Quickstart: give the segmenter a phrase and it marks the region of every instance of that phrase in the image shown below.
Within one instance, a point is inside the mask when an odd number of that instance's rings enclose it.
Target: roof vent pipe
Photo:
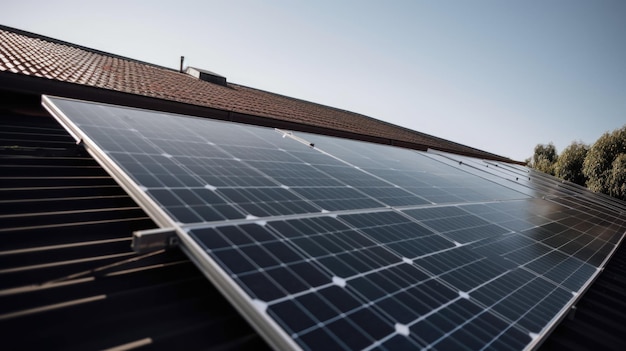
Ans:
[[[179,72],[182,73],[183,73],[183,66],[184,60],[184,56],[181,56],[180,59],[180,67]]]

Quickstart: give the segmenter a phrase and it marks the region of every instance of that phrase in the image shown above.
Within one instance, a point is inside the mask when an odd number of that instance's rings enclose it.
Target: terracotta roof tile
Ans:
[[[177,71],[76,46],[0,28],[0,71],[9,72],[146,96],[263,117],[267,117],[314,126],[378,137],[442,149],[485,156],[496,156],[486,152],[397,126],[359,114],[231,83],[227,87],[203,81]]]

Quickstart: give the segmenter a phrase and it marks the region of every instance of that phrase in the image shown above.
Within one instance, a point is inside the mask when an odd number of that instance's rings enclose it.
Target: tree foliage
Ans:
[[[603,134],[593,145],[588,152],[583,164],[583,174],[588,178],[587,183],[587,187],[594,191],[603,193],[620,198],[626,199],[624,188],[624,183],[626,171],[626,124],[625,126],[610,133]]]
[[[553,143],[547,144],[539,144],[535,147],[531,165],[531,167],[536,169],[542,172],[554,175],[554,169],[555,163],[558,157],[556,149]]]
[[[539,144],[535,147],[533,156],[527,164],[532,168],[587,187],[592,191],[599,192],[618,198],[626,200],[626,125],[621,128],[604,134],[590,147],[581,142],[574,142],[563,150],[562,154],[558,155],[553,144]]]
[[[621,199],[626,200],[626,153],[621,153],[615,160],[612,165],[612,169],[609,183],[611,184],[609,190],[609,195]]]
[[[554,175],[560,178],[580,185],[585,186],[587,178],[583,173],[583,164],[589,150],[589,146],[581,142],[577,142],[575,141],[565,148],[558,157],[554,167]]]

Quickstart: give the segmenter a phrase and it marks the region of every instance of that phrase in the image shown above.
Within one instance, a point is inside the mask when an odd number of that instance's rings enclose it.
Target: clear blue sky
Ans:
[[[20,0],[4,4],[0,13],[0,23],[101,50],[177,69],[180,55],[186,56],[187,64],[219,73],[233,82],[353,111],[519,160],[530,156],[536,143],[554,142],[559,152],[574,139],[592,143],[603,133],[626,125],[626,0],[449,1],[160,1],[42,1]]]

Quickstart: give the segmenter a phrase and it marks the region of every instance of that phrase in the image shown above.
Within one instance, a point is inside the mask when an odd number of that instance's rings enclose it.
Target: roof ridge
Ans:
[[[120,55],[115,54],[105,51],[92,48],[78,44],[73,43],[47,36],[12,27],[0,24],[0,30],[10,32],[21,35],[50,42],[56,44],[62,45],[86,51],[91,53],[129,61],[140,64],[148,65],[157,68],[178,72],[180,70],[164,66]]]
[[[1,43],[15,59],[0,61],[0,71],[44,78],[59,82],[145,97],[227,112],[226,118],[231,118],[231,112],[338,132],[343,132],[383,141],[387,144],[422,149],[432,148],[437,150],[505,161],[514,161],[505,157],[355,112],[302,99],[234,83],[226,83],[231,89],[223,90],[224,86],[194,79],[191,75],[173,69],[36,34],[6,26],[0,24],[0,31],[3,36],[16,39]],[[93,96],[86,92],[83,98]],[[66,97],[76,97],[74,93]],[[42,81],[41,85],[50,84]]]

